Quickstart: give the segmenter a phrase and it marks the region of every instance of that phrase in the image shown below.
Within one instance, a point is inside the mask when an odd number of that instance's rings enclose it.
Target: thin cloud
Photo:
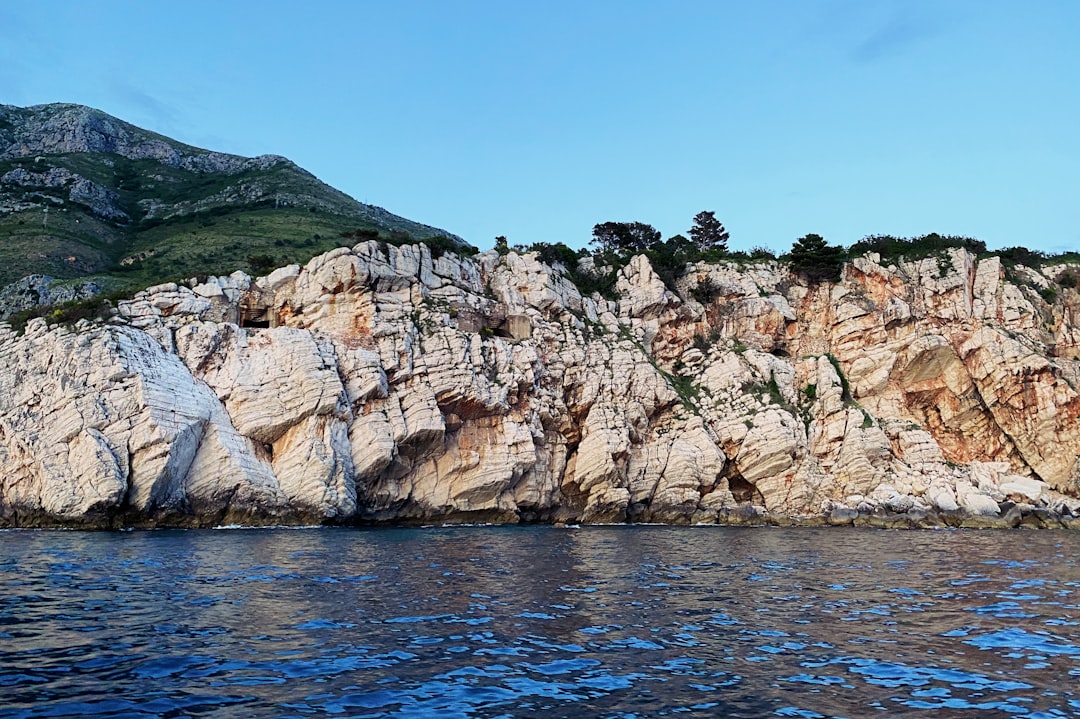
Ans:
[[[131,107],[133,111],[140,113],[155,125],[157,130],[166,134],[175,130],[177,125],[182,119],[182,114],[178,108],[134,86],[122,81],[113,81],[109,88],[109,92],[119,103]]]
[[[254,153],[237,143],[217,134],[211,134],[202,133],[194,135],[190,140],[184,140],[194,146],[218,152],[223,152],[245,156],[252,156]]]
[[[922,14],[916,14],[910,10],[897,13],[861,41],[852,51],[852,58],[858,63],[872,63],[886,58],[903,54],[917,44],[942,32],[942,25],[938,19]]]
[[[197,102],[174,104],[147,92],[136,86],[124,81],[113,80],[108,87],[109,96],[117,103],[115,114],[121,119],[198,148],[244,155],[252,155],[236,142],[231,142],[216,133],[207,133],[203,126],[193,126],[192,117],[198,118],[203,114]]]

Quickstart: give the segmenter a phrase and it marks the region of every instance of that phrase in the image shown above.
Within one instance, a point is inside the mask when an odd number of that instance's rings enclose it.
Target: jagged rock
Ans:
[[[998,516],[1000,510],[997,501],[992,497],[978,490],[968,483],[960,480],[956,485],[957,493],[957,500],[960,508],[970,515]]]
[[[94,109],[84,106],[55,104],[35,106],[10,115],[16,122],[12,144],[0,148],[0,158],[31,157],[38,155],[94,152],[115,154],[132,159],[153,159],[168,165],[200,172],[222,172],[234,174],[250,168],[264,169],[286,159],[278,156],[268,155],[250,159],[216,152],[185,152],[175,144]]]
[[[0,320],[8,318],[15,312],[41,306],[46,306],[89,299],[101,293],[101,287],[95,282],[87,280],[71,284],[59,285],[52,277],[41,275],[30,275],[0,289]]]
[[[1038,502],[1048,488],[1044,482],[1027,477],[1013,475],[1005,477],[999,486],[1000,491],[1007,497],[1011,499],[1016,498],[1017,501],[1025,501]]]
[[[37,320],[23,338],[0,346],[0,453],[7,459],[0,487],[4,512],[74,521],[102,518],[114,512],[131,511],[150,518],[162,514],[278,516],[288,513],[286,498],[277,488],[268,464],[260,458],[254,446],[234,430],[220,404],[204,384],[197,383],[175,355],[166,354],[147,334],[131,329],[98,327],[75,332],[62,328],[48,331]]]
[[[40,172],[35,172],[19,167],[0,176],[0,187],[30,189],[46,188],[51,189],[61,188],[67,190],[69,200],[86,206],[96,215],[111,221],[127,222],[131,218],[117,206],[120,197],[115,191],[97,184],[65,168],[53,168]]]
[[[836,526],[850,525],[860,516],[860,512],[855,509],[851,509],[838,507],[831,510],[828,515],[828,524]]]
[[[307,332],[285,327],[248,332],[231,324],[198,323],[187,325],[176,332],[177,353],[195,377],[208,384],[216,392],[237,431],[257,442],[272,445],[289,429],[312,416],[335,413],[346,423],[351,417],[338,373],[336,357],[332,344]]]

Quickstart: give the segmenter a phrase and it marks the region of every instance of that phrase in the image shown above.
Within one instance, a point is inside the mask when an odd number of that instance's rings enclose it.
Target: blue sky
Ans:
[[[0,102],[21,105],[59,101],[83,103],[191,144],[241,154],[280,153],[362,201],[453,231],[485,249],[502,233],[513,243],[554,242],[583,246],[596,222],[637,220],[653,224],[667,236],[687,230],[697,211],[711,208],[731,232],[734,249],[763,245],[782,252],[808,231],[845,245],[876,232],[908,236],[934,231],[978,237],[992,247],[1017,245],[1051,251],[1080,250],[1080,3],[1073,0],[836,0],[502,1],[202,2],[51,2],[0,4]]]

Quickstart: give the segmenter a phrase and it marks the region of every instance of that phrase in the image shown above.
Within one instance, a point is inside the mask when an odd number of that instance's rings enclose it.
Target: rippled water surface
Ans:
[[[168,531],[122,533],[0,532],[0,717],[77,716],[140,717],[470,717],[839,716],[1080,717],[1080,533],[627,527],[566,529],[473,527],[449,529]]]

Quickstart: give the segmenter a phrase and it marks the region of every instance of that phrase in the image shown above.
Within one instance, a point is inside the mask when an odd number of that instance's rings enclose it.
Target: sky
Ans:
[[[1053,252],[1080,250],[1080,3],[1075,0],[591,0],[354,0],[338,2],[52,1],[0,4],[0,103],[24,106],[52,102],[82,103],[189,144],[242,155],[281,154],[359,200],[456,233],[484,250],[501,234],[515,244],[558,242],[581,248],[599,221],[640,221],[654,225],[666,237],[687,231],[696,212],[712,209],[730,232],[733,250],[764,246],[781,253],[810,231],[845,246],[873,233],[912,236],[935,232],[976,237],[992,248],[1019,246]]]

